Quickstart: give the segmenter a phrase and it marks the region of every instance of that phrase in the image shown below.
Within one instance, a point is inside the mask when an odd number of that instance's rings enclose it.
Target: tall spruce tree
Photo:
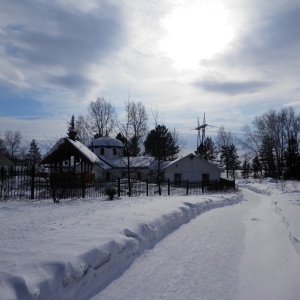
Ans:
[[[269,176],[274,177],[276,177],[276,169],[277,171],[276,165],[276,161],[274,151],[274,146],[272,138],[268,137],[265,137],[262,142],[259,152],[260,156],[260,162],[261,162],[265,177]]]
[[[257,179],[258,175],[259,172],[261,176],[262,174],[262,166],[258,155],[254,157],[252,161],[252,165],[253,175],[255,179],[256,177]]]
[[[232,145],[225,146],[225,145],[221,147],[221,154],[220,156],[221,162],[225,168],[227,176],[228,179],[229,175],[229,172],[231,172],[234,178],[235,176],[235,171],[239,168],[240,164],[239,157],[237,154],[237,150],[234,144],[230,144]]]
[[[248,158],[245,158],[242,165],[241,170],[241,174],[242,178],[246,179],[250,177],[249,176],[251,172],[251,164]]]
[[[169,130],[163,125],[157,125],[154,129],[149,132],[144,143],[145,153],[147,155],[153,156],[158,160],[170,160],[175,159],[180,150],[178,144],[177,146]]]
[[[28,152],[26,155],[27,162],[31,165],[37,165],[41,160],[41,156],[38,145],[37,144],[35,139],[33,139],[30,144]]]
[[[285,168],[285,172],[284,174],[285,178],[292,179],[299,179],[300,177],[300,155],[298,146],[298,142],[296,138],[297,137],[291,137],[288,141],[288,145],[286,151],[284,152]]]
[[[200,145],[195,153],[198,156],[209,162],[213,162],[216,160],[218,152],[216,147],[213,141],[210,137],[207,137],[204,141],[204,142],[200,144]]]

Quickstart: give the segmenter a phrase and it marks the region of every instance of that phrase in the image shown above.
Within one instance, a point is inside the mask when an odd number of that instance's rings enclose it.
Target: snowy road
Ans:
[[[151,250],[143,253],[122,276],[113,282],[104,290],[92,298],[93,300],[108,299],[233,299],[239,300],[256,299],[281,299],[290,300],[299,299],[300,291],[300,259],[291,245],[287,232],[279,216],[275,213],[269,197],[257,194],[243,189],[246,201],[237,205],[215,209],[205,213],[168,236]]]

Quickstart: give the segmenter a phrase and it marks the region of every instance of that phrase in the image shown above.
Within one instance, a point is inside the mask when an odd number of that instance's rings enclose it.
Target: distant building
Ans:
[[[182,181],[196,182],[199,181],[207,183],[211,181],[219,181],[222,170],[218,167],[195,155],[191,153],[174,161],[165,164],[162,168],[164,174],[164,178],[176,183],[180,185]]]
[[[96,177],[108,180],[111,180],[119,177],[122,178],[128,178],[128,166],[130,170],[130,178],[140,180],[144,178],[148,177],[151,162],[155,159],[154,158],[145,156],[131,157],[123,157],[124,144],[120,140],[113,138],[106,134],[105,136],[98,138],[94,139],[90,144],[89,148],[93,153],[97,155],[100,160],[100,162],[95,168]]]
[[[47,155],[42,159],[41,164],[47,165],[50,170],[52,181],[59,182],[63,177],[74,176],[83,179],[88,183],[95,179],[113,180],[119,178],[128,178],[129,173],[131,179],[144,180],[149,178],[156,179],[159,173],[160,180],[169,180],[178,184],[187,180],[191,182],[200,182],[219,181],[222,170],[216,166],[191,153],[174,161],[162,161],[158,162],[154,157],[145,156],[131,157],[123,157],[124,145],[120,140],[113,138],[108,135],[93,140],[88,147],[76,140],[76,134],[70,131],[69,137],[60,139]]]
[[[211,181],[220,180],[221,169],[214,165],[191,153],[174,161],[161,161],[159,167],[157,161],[155,158],[147,156],[129,157],[123,157],[123,151],[124,147],[123,143],[119,140],[111,137],[107,134],[106,136],[94,139],[88,148],[100,159],[100,163],[95,165],[95,171],[96,177],[108,180],[120,177],[121,178],[128,178],[128,171],[130,171],[130,178],[140,180],[154,176],[158,169],[160,170],[160,179],[168,179],[172,182],[180,183],[183,181],[189,180],[190,182],[203,181],[207,182]]]

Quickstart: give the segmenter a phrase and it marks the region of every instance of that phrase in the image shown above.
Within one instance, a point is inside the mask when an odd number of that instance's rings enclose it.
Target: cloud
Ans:
[[[277,6],[270,2],[258,12],[256,7],[256,15],[251,17],[246,29],[242,30],[240,38],[232,47],[232,51],[222,56],[222,63],[233,68],[243,68],[247,67],[258,69],[262,72],[269,74],[274,72],[289,70],[289,72],[294,71],[298,73],[299,64],[300,38],[300,5],[289,0],[289,6],[284,1]]]
[[[197,86],[206,91],[223,94],[227,95],[231,95],[250,94],[258,92],[265,88],[269,86],[269,82],[259,81],[228,81],[206,80],[202,80],[204,81],[199,81],[194,83],[196,87]]]
[[[50,1],[24,0],[22,1],[5,1],[1,6],[0,18],[2,18],[0,35],[1,39],[0,46],[3,50],[7,59],[12,63],[6,67],[17,68],[26,74],[27,81],[35,80],[35,76],[44,80],[45,86],[50,73],[51,82],[67,88],[82,89],[83,85],[78,86],[78,81],[74,78],[84,77],[89,78],[89,70],[93,65],[102,64],[111,56],[120,50],[126,38],[125,29],[121,10],[116,6],[100,0],[99,5],[88,11],[83,11],[71,5],[65,5]],[[85,86],[88,87],[89,79],[84,79]],[[10,15],[9,19],[4,15]]]
[[[58,86],[64,87],[66,88],[73,89],[75,86],[77,89],[81,89],[84,90],[91,86],[95,82],[85,77],[87,76],[85,76],[80,74],[67,74],[69,75],[57,76],[51,76],[48,78],[49,82],[50,82]]]

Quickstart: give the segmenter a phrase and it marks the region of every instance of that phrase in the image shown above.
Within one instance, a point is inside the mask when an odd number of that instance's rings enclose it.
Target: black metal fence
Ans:
[[[85,182],[84,177],[80,177],[68,176],[63,176],[59,184],[52,184],[50,178],[50,174],[41,171],[33,166],[21,166],[8,168],[0,167],[0,200],[11,199],[52,199],[57,203],[60,199],[75,198],[84,198],[101,197],[107,195],[107,189],[113,190],[116,196],[120,197],[133,196],[179,195],[196,194],[202,194],[207,192],[235,188],[235,182],[233,181],[222,179],[220,181],[200,182],[192,182],[186,181],[179,184],[170,181],[166,181],[158,183],[147,181],[130,180],[130,186],[127,179],[117,179],[112,181],[100,180],[96,180]]]

